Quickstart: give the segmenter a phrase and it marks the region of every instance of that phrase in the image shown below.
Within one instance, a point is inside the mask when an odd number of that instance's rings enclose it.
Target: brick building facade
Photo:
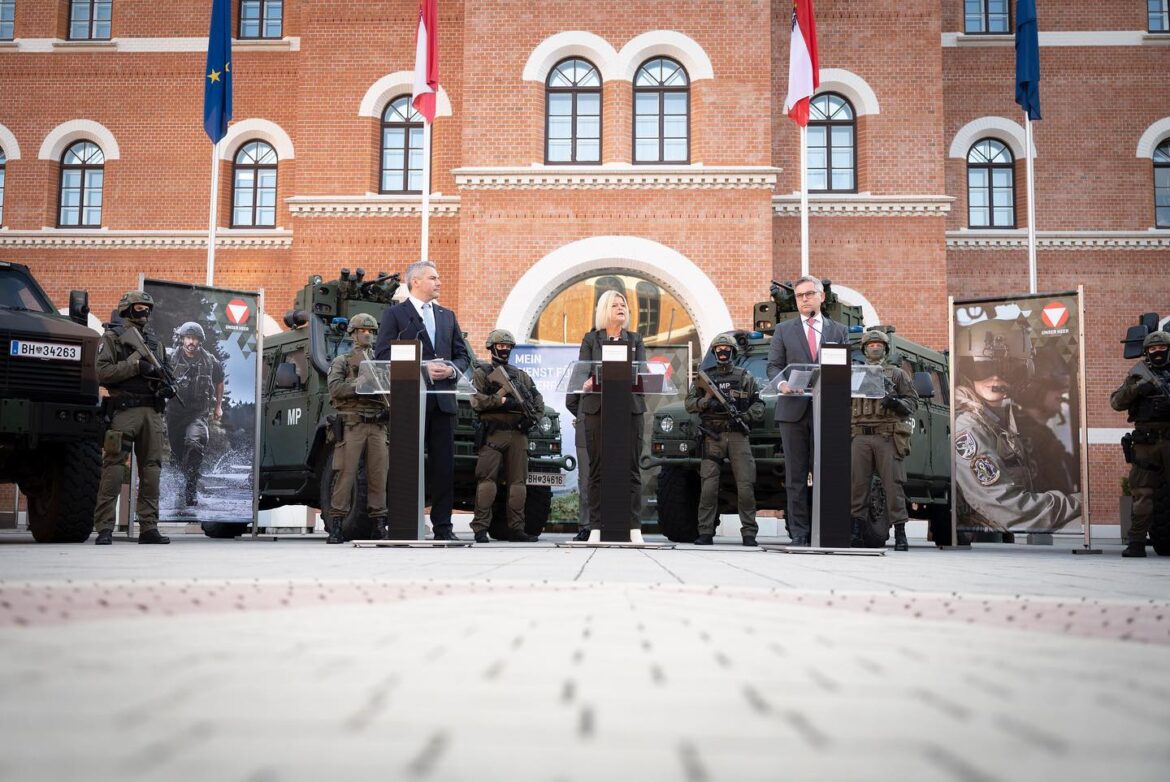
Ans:
[[[791,4],[780,0],[668,0],[625,2],[439,0],[441,94],[433,141],[430,252],[444,275],[444,303],[456,309],[475,346],[496,324],[530,335],[545,302],[576,280],[605,271],[640,274],[686,304],[703,343],[720,329],[750,325],[752,303],[765,296],[769,279],[795,278],[800,270],[798,132],[784,114]],[[811,195],[811,266],[877,319],[934,348],[947,345],[947,298],[1028,290],[1022,116],[1013,100],[1014,42],[988,15],[972,21],[960,0],[821,0],[816,5],[823,92],[841,96],[850,114],[838,146],[831,127],[828,175],[841,173],[840,189]],[[0,15],[0,259],[29,263],[58,302],[74,287],[88,287],[94,312],[104,314],[139,275],[202,283],[205,274],[211,148],[200,124],[209,2],[15,0],[8,35]],[[278,319],[309,274],[330,274],[343,266],[397,271],[419,255],[420,196],[383,190],[383,112],[397,98],[410,93],[416,0],[233,1],[234,120],[221,150],[215,285],[265,290],[268,313]],[[1170,221],[1155,218],[1156,162],[1170,137],[1170,35],[1145,0],[1039,2],[1044,120],[1035,126],[1039,290],[1086,289],[1092,520],[1116,521],[1117,481],[1124,471],[1116,440],[1124,421],[1106,402],[1125,367],[1116,343],[1137,312],[1170,312]],[[576,57],[596,68],[599,148],[595,163],[549,164],[546,82],[557,65]],[[635,161],[636,140],[648,138],[635,93],[642,66],[661,58],[682,67],[686,110],[680,124],[661,117],[660,134],[682,133],[685,156],[665,163]],[[1005,227],[972,227],[967,155],[983,139],[994,139],[1010,154],[1011,218]],[[235,157],[257,140],[277,157],[273,225],[233,228]],[[79,140],[94,143],[101,153],[100,219],[85,228],[62,217],[62,170]],[[980,4],[993,17],[999,1]]]

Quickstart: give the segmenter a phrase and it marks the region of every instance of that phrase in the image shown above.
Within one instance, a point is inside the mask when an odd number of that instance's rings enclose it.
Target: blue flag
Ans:
[[[1039,86],[1040,76],[1039,47],[1035,0],[1018,0],[1016,7],[1016,29],[1015,36],[1016,58],[1016,101],[1032,121],[1041,119]]]
[[[214,145],[225,135],[232,116],[231,37],[231,0],[212,0],[212,6],[206,67],[204,77],[204,128]]]

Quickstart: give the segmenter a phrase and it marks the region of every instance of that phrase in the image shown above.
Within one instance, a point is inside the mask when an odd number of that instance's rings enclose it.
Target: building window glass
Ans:
[[[636,73],[634,83],[635,120],[634,125],[634,162],[639,163],[684,163],[689,161],[689,78],[680,63],[667,58],[655,58],[643,64]]]
[[[239,11],[239,39],[278,39],[282,37],[283,0],[241,0]]]
[[[61,162],[58,227],[100,227],[101,223],[104,176],[104,154],[96,144],[87,141],[73,143],[66,151]]]
[[[1154,171],[1156,226],[1160,228],[1170,228],[1170,140],[1167,140],[1156,148],[1153,158]]]
[[[1015,228],[1014,180],[1014,159],[1009,149],[1002,142],[992,139],[982,139],[974,144],[968,155],[968,200],[969,226],[973,228]]]
[[[638,314],[638,333],[645,338],[657,334],[659,330],[661,290],[657,285],[644,281],[637,281],[636,287]]]
[[[846,99],[833,93],[826,93],[815,96],[810,102],[808,133],[808,189],[813,192],[856,192],[856,157],[855,150],[856,128],[854,111]]]
[[[5,186],[6,164],[6,156],[2,148],[0,148],[0,225],[3,225],[3,217],[4,195]]]
[[[1007,34],[1011,32],[1010,17],[1010,0],[964,0],[964,31],[968,34]]]
[[[422,193],[424,118],[411,106],[411,96],[402,96],[391,101],[383,113],[382,122],[381,184],[380,193]]]
[[[551,72],[546,83],[546,163],[600,163],[601,110],[601,79],[593,65],[584,60],[575,58],[561,62]]]
[[[15,0],[0,0],[0,40],[13,40],[14,36],[14,28]]]
[[[1150,32],[1170,32],[1170,0],[1147,0],[1148,14],[1148,28]]]
[[[277,171],[278,156],[269,144],[259,141],[252,141],[243,145],[236,155],[234,162],[232,227],[272,228],[276,223]]]
[[[69,39],[74,40],[109,40],[111,36],[111,26],[112,0],[71,0],[70,7],[70,16]]]

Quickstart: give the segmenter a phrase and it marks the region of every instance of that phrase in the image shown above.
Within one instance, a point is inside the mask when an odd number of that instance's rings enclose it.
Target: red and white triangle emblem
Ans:
[[[233,299],[226,305],[225,310],[228,320],[233,324],[239,325],[247,322],[250,315],[249,307],[245,301],[241,299]]]
[[[1044,306],[1042,310],[1042,318],[1045,324],[1051,328],[1058,328],[1064,326],[1067,322],[1069,318],[1069,309],[1063,302],[1055,301]]]

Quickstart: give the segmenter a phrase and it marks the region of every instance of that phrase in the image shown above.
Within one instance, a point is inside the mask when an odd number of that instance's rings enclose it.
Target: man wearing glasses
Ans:
[[[793,545],[810,546],[811,529],[809,475],[813,459],[813,415],[811,397],[795,395],[778,397],[775,414],[782,441],[785,463],[785,483],[787,499],[786,523]],[[767,370],[768,378],[775,378],[788,364],[818,364],[821,343],[846,343],[848,338],[847,326],[822,316],[821,307],[825,299],[824,286],[820,278],[806,274],[796,281],[794,291],[800,317],[787,320],[778,325],[771,341]]]

